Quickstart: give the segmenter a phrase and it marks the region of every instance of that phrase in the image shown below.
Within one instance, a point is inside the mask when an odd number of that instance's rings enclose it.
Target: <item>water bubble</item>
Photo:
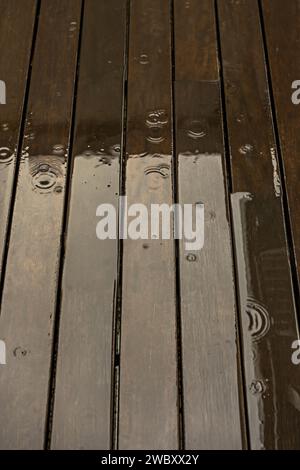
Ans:
[[[195,262],[197,260],[197,256],[195,254],[191,253],[189,253],[186,257],[187,261],[191,262]]]
[[[8,123],[3,123],[1,126],[2,130],[5,132],[9,130],[9,126]]]

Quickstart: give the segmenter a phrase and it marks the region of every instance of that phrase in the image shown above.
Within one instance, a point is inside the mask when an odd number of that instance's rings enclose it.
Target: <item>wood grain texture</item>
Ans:
[[[218,80],[219,76],[217,58],[217,53],[216,30],[215,19],[214,0],[190,0],[186,1],[178,0],[174,0],[175,38],[175,52],[176,74],[176,80],[188,80],[193,81]]]
[[[17,157],[17,149],[19,144],[20,132],[30,58],[36,10],[36,0],[27,0],[20,2],[16,0],[1,0],[0,5],[1,14],[0,19],[0,79],[5,83],[6,91],[6,104],[0,104],[0,273],[2,268],[3,255],[13,187]]]
[[[111,422],[111,385],[114,297],[117,279],[118,240],[97,240],[96,235],[96,210],[99,204],[112,204],[118,212],[118,201],[122,123],[123,71],[126,23],[126,1],[113,0],[108,2],[100,2],[96,0],[87,0],[85,4],[77,101],[74,145],[73,149],[74,159],[72,177],[62,290],[61,315],[53,428],[52,449],[106,449],[110,448]]]
[[[123,269],[123,287],[121,345],[120,410],[119,421],[119,449],[174,449],[178,447],[176,340],[175,271],[174,244],[172,240],[129,240],[124,240]],[[172,143],[170,2],[166,0],[132,0],[131,5],[129,51],[127,159],[126,178],[126,193],[129,205],[133,203],[144,203],[149,210],[151,204],[172,204]]]
[[[179,252],[180,266],[180,292],[181,304],[185,440],[187,449],[241,449],[242,438],[239,401],[235,293],[228,209],[222,125],[220,90],[217,62],[217,46],[214,1],[201,2],[193,1],[185,2],[175,1],[175,49],[176,53],[175,72],[176,82],[175,95],[176,133],[176,149],[178,161],[178,198],[180,205],[204,203],[204,246],[200,251],[186,250],[186,240],[181,240]]]
[[[7,348],[7,364],[0,372],[0,409],[1,421],[7,425],[0,427],[0,447],[6,449],[41,449],[44,443],[53,332],[61,236],[61,229],[64,201],[64,189],[71,120],[81,6],[81,0],[53,0],[49,2],[42,2],[33,67],[20,167],[11,234],[0,321],[1,334]]]
[[[300,281],[300,213],[299,209],[300,199],[298,185],[300,174],[299,152],[300,144],[299,121],[299,106],[292,103],[292,93],[296,90],[292,88],[293,81],[300,80],[300,64],[299,57],[300,49],[299,40],[300,26],[298,21],[300,10],[300,3],[296,0],[292,0],[283,5],[279,0],[272,1],[264,0],[262,4],[271,74],[281,150],[283,159],[284,169],[293,236],[293,241],[297,265],[298,285]]]
[[[300,448],[299,434],[300,416],[297,401],[299,397],[299,374],[291,359],[291,344],[299,337],[297,325],[282,202],[282,192],[266,74],[258,5],[250,0],[242,0],[238,2],[219,0],[218,6],[228,128],[233,188],[232,202],[243,342],[250,439],[251,449],[285,449]]]

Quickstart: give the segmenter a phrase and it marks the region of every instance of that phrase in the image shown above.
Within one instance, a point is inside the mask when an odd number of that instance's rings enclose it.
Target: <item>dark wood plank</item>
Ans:
[[[122,123],[123,73],[126,21],[126,0],[112,0],[104,3],[97,0],[87,0],[85,4],[76,113],[75,136],[73,151],[74,159],[72,175],[62,292],[61,314],[53,429],[52,448],[68,449],[109,449],[111,429],[110,423],[113,320],[114,307],[114,292],[117,281],[118,240],[97,240],[96,235],[96,209],[99,204],[112,204],[118,210],[118,201]]]
[[[178,0],[174,0],[175,32],[175,45],[176,81],[182,80],[187,81],[211,81],[219,79],[217,59],[216,53],[217,51],[215,23],[214,0],[203,0],[200,2],[193,0],[184,1]]]
[[[235,2],[218,0],[226,104],[233,185],[232,199],[242,330],[250,438],[252,449],[286,449],[299,448],[300,443],[299,430],[300,423],[299,402],[299,373],[291,361],[292,343],[298,338],[298,334],[283,212],[282,196],[276,146],[274,137],[262,42],[258,4],[250,0]]]
[[[26,0],[22,2],[17,0],[1,0],[0,5],[1,14],[0,19],[0,78],[6,85],[6,104],[0,105],[0,273],[2,268],[3,255],[13,187],[16,163],[16,158],[26,88],[26,81],[28,72],[36,10],[36,0]]]
[[[122,313],[119,442],[120,449],[134,448],[139,449],[170,449],[178,447],[176,340],[175,271],[174,240],[124,240],[123,269],[123,308]],[[150,204],[172,204],[172,123],[171,100],[171,51],[170,0],[133,0],[131,4],[128,97],[128,117],[126,191],[128,205],[135,203],[144,203],[150,210]]]
[[[27,115],[9,249],[0,321],[0,330],[7,347],[7,364],[0,372],[0,409],[1,421],[6,424],[0,428],[0,448],[39,449],[43,447],[45,430],[56,296],[59,262],[66,168],[69,142],[79,29],[81,10],[81,0],[53,0],[49,2],[42,2],[32,76]]]
[[[281,1],[262,1],[264,20],[273,88],[281,150],[283,159],[285,176],[293,237],[293,242],[297,266],[298,284],[300,283],[300,196],[298,186],[300,174],[299,150],[300,146],[299,119],[299,106],[293,104],[291,97],[294,90],[292,86],[293,82],[300,79],[300,62],[299,57],[300,51],[299,38],[300,30],[299,19],[300,6],[298,0],[291,0],[283,5]]]
[[[242,438],[239,405],[239,400],[235,297],[232,255],[228,214],[228,199],[225,186],[224,159],[219,77],[217,63],[217,45],[214,4],[213,0],[183,2],[175,0],[175,67],[176,89],[175,97],[176,121],[176,150],[178,157],[178,199],[180,204],[194,204],[200,201],[204,204],[205,220],[204,247],[199,251],[186,251],[185,240],[181,240],[179,249],[182,332],[183,378],[185,430],[185,443],[187,449],[238,449],[242,447]]]

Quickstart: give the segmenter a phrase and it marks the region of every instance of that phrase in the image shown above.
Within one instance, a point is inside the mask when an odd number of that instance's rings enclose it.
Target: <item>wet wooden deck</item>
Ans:
[[[300,79],[299,0],[173,0],[0,0],[0,79],[6,83],[7,103],[0,106],[0,238],[1,298],[0,339],[6,343],[6,365],[0,365],[0,448],[5,449],[185,449],[300,449],[300,366],[292,363],[293,344],[299,338],[300,204],[300,108],[291,102],[292,82]],[[205,242],[202,251],[187,254],[182,241],[162,240],[97,240],[96,235],[96,207],[103,202],[118,205],[119,194],[128,196],[128,203],[205,203]]]

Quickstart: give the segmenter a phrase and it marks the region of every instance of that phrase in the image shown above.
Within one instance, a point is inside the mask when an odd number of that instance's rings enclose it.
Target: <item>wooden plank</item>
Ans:
[[[49,2],[42,2],[36,47],[34,57],[27,115],[8,256],[0,323],[0,331],[7,348],[7,365],[1,369],[0,382],[0,409],[1,421],[6,424],[0,428],[0,447],[6,449],[41,449],[44,444],[50,370],[60,249],[66,168],[69,140],[78,43],[78,34],[81,12],[81,0],[53,0]]]
[[[124,449],[172,449],[178,447],[176,336],[175,277],[174,240],[124,240],[123,267],[123,286],[121,344],[120,404],[119,425],[119,448]],[[170,0],[132,0],[131,5],[129,53],[127,163],[126,174],[126,192],[128,205],[142,203],[150,210],[150,204],[172,204],[172,124],[171,101],[171,51]]]
[[[28,0],[21,2],[17,0],[0,0],[0,15],[0,79],[5,83],[6,91],[6,104],[0,104],[0,273],[2,269],[3,253],[5,244],[14,179],[19,138],[26,87],[26,81],[28,72],[36,11],[36,0]]]
[[[272,2],[268,1],[261,2],[263,9],[269,60],[270,65],[280,142],[283,161],[289,208],[290,212],[294,247],[297,267],[298,285],[300,281],[300,214],[299,210],[300,198],[298,184],[300,172],[299,153],[300,144],[299,125],[299,107],[292,102],[292,93],[297,90],[292,89],[293,82],[300,79],[300,64],[299,55],[300,51],[299,40],[300,26],[298,22],[299,12],[299,1],[291,0],[283,7],[282,2],[276,0]]]
[[[218,5],[229,142],[231,154],[233,189],[232,200],[242,328],[250,440],[252,449],[288,449],[299,448],[300,443],[299,430],[300,421],[299,404],[299,375],[291,360],[292,344],[299,336],[297,326],[282,203],[282,194],[265,67],[258,4],[248,0],[233,2],[219,0]]]
[[[214,4],[213,0],[183,2],[175,0],[175,67],[176,89],[175,98],[176,132],[176,150],[178,158],[178,200],[180,204],[194,204],[200,201],[204,204],[205,218],[204,247],[199,251],[186,251],[186,240],[182,239],[179,246],[182,336],[183,376],[185,431],[185,443],[187,449],[241,449],[242,439],[239,405],[238,360],[234,280],[228,211],[228,199],[225,186],[224,159],[219,77],[217,63],[217,45]]]
[[[99,204],[111,204],[118,210],[118,201],[122,123],[123,73],[126,21],[126,1],[113,0],[106,2],[87,0],[85,4],[76,113],[75,134],[73,151],[74,159],[72,177],[62,290],[61,314],[53,429],[52,449],[106,449],[110,447],[112,344],[113,330],[114,294],[117,278],[118,240],[97,240],[96,235],[96,209]]]
[[[182,1],[178,0],[174,0],[175,34],[175,66],[176,64],[175,77],[176,81],[184,80],[185,81],[213,81],[219,79],[217,59],[216,52],[217,52],[214,4],[213,0],[203,0],[200,2],[193,0]]]

